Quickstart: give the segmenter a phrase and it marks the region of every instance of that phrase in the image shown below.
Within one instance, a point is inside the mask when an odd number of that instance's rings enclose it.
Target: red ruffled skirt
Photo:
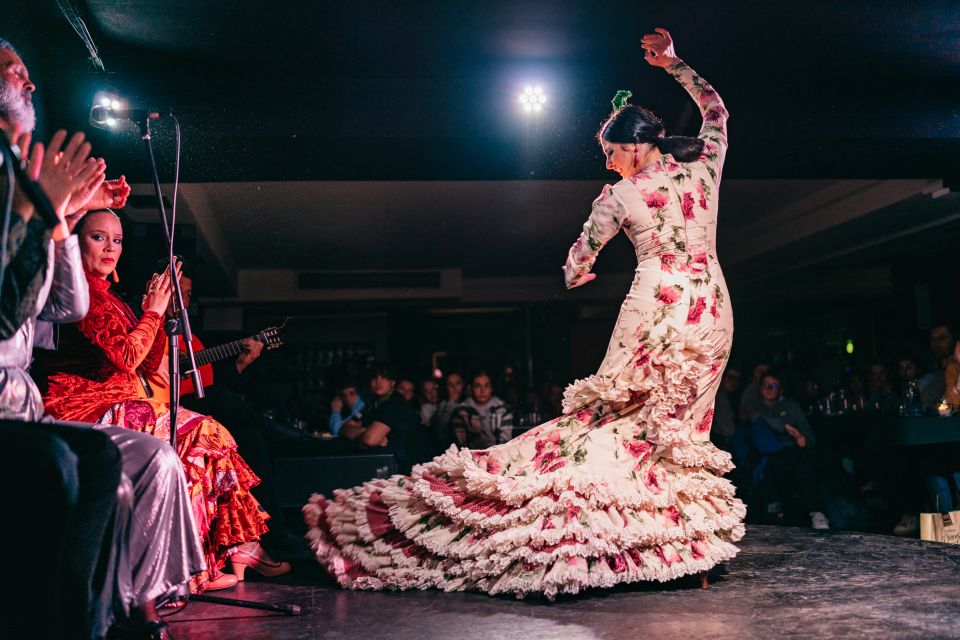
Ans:
[[[266,521],[269,517],[249,491],[261,481],[238,453],[236,443],[225,427],[210,417],[181,408],[177,416],[177,452],[185,471],[190,499],[206,563],[208,569],[191,580],[191,591],[202,591],[206,583],[221,573],[231,549],[242,543],[257,540],[268,530]],[[133,400],[116,404],[104,417],[103,422],[150,434],[168,442],[170,434],[170,414],[166,404],[148,400]]]

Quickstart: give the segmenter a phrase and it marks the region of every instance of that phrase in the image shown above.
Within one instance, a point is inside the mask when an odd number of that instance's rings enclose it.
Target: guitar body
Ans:
[[[199,366],[201,382],[204,388],[208,387],[214,383],[214,371],[212,365],[208,364]],[[181,396],[187,395],[195,393],[195,389],[192,377],[181,378]],[[193,347],[195,353],[203,350],[204,348],[197,336],[193,334]],[[178,350],[182,353],[186,354],[186,345],[182,340],[178,345]]]

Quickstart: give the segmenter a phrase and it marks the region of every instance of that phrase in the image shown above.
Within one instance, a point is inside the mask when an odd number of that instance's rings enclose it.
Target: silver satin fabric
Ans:
[[[83,318],[89,308],[89,293],[80,258],[79,243],[77,236],[72,235],[59,242],[49,241],[48,248],[46,277],[37,300],[36,317],[27,320],[10,339],[0,341],[0,418],[30,421],[39,420],[43,413],[42,398],[28,371],[31,362],[36,319],[53,322],[77,322]]]
[[[182,467],[178,456],[168,444],[150,435],[117,427],[101,427],[121,451],[122,477],[118,495],[118,507],[113,529],[114,540],[104,591],[93,606],[99,617],[95,624],[104,634],[111,621],[111,612],[129,613],[130,609],[154,598],[185,590],[190,576],[203,570],[205,566]],[[48,251],[47,275],[37,302],[37,316],[27,321],[11,338],[0,342],[0,418],[38,422],[44,413],[39,389],[27,371],[32,357],[36,319],[53,322],[76,322],[83,318],[89,308],[89,293],[80,258],[78,237],[71,236],[60,242],[51,242]]]
[[[188,579],[205,568],[181,463],[177,455],[169,445],[154,436],[118,427],[97,427],[108,435],[121,451],[123,476],[115,531],[116,541],[115,603],[124,612],[149,600],[185,590]]]

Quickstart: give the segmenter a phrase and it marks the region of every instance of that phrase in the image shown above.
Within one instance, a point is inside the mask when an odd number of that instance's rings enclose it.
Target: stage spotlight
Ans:
[[[538,113],[542,112],[547,101],[547,96],[541,86],[526,86],[523,91],[519,96],[519,101],[524,111],[528,113]]]
[[[118,122],[116,114],[124,108],[124,102],[117,96],[113,94],[100,91],[94,97],[90,111],[90,124],[96,127],[105,129],[112,130],[117,126]]]

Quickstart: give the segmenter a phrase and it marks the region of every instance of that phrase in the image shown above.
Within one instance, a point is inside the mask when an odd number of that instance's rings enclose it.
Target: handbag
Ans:
[[[920,513],[920,539],[928,541],[955,544],[960,544],[960,511],[952,511],[945,513]]]

